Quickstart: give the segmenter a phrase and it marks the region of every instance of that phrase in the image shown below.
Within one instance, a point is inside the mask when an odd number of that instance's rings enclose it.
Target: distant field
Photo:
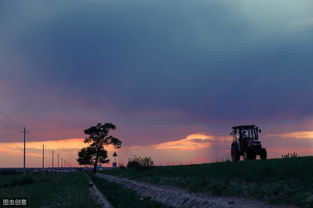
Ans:
[[[188,189],[192,191],[201,192],[209,192],[213,195],[234,196],[241,196],[262,199],[274,204],[290,204],[297,205],[301,207],[313,207],[313,157],[300,157],[302,158],[260,160],[252,161],[230,162],[226,162],[196,165],[180,166],[171,166],[155,167],[147,171],[139,171],[132,169],[116,169],[103,171],[104,173],[122,177],[125,177],[142,180],[156,184],[171,185]]]
[[[39,207],[62,207],[66,208],[75,207],[99,207],[90,197],[88,190],[88,181],[84,173],[78,172],[76,173],[64,173],[52,174],[46,173],[42,175],[41,173],[35,174],[29,174],[25,177],[19,174],[11,175],[4,175],[0,173],[0,198],[13,197],[27,197],[30,202],[30,207],[34,208]]]

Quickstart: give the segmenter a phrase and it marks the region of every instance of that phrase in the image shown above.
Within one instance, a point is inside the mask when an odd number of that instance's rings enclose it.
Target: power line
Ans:
[[[38,141],[39,141],[39,139],[33,135],[33,133],[29,130],[28,129],[29,133],[29,134],[33,140]]]
[[[8,120],[5,121],[1,119],[0,120],[2,122],[8,126],[15,129],[19,131],[22,129],[24,129],[23,125],[22,125],[6,113],[4,113],[0,108],[0,114]],[[32,139],[37,140],[38,140],[37,137],[36,137],[31,133],[29,129],[27,129],[27,133],[29,133],[29,135],[30,135]]]
[[[23,153],[23,160],[24,174],[25,176],[26,168],[26,134],[30,135],[29,136],[28,139],[32,139],[36,141],[40,141],[31,131],[22,125],[6,113],[4,113],[0,108],[0,122],[13,129],[18,131],[22,130],[23,136],[24,134],[23,140],[24,144]],[[58,155],[58,168],[63,167],[69,166],[70,163],[62,157],[60,162],[59,153]],[[43,143],[43,150],[42,155],[43,153],[42,162],[42,166],[44,169],[44,150],[45,148]],[[54,150],[52,150],[52,167],[54,167]],[[2,114],[2,118],[1,120],[1,116]]]
[[[9,123],[1,119],[0,120],[1,122],[7,126],[15,130],[21,130],[16,128],[16,127]]]
[[[24,177],[26,174],[26,134],[28,133],[34,140],[38,140],[26,127],[22,127],[22,125],[10,116],[9,115],[5,113],[0,109],[0,116],[1,114],[4,119],[5,117],[5,122],[4,120],[0,118],[0,121],[5,124],[11,128],[19,131],[22,129],[24,129],[20,132],[23,134],[23,144],[24,142],[23,149],[23,167]]]
[[[17,121],[7,114],[5,113],[0,109],[0,115],[1,113],[3,117],[4,116],[9,122],[10,120],[11,125],[12,123],[14,127],[15,126],[17,129],[21,130],[19,129],[23,129],[23,125],[19,124]]]

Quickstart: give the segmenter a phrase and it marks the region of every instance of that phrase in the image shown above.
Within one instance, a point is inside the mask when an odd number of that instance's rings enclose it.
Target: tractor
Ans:
[[[261,133],[261,129],[254,125],[245,125],[241,126],[238,126],[232,127],[233,131],[232,130],[231,135],[233,135],[233,141],[231,145],[231,155],[232,161],[238,161],[240,160],[240,156],[243,156],[244,161],[245,160],[255,160],[257,155],[259,155],[261,160],[262,159],[267,159],[267,153],[266,149],[262,147],[261,143],[259,140],[259,133]]]

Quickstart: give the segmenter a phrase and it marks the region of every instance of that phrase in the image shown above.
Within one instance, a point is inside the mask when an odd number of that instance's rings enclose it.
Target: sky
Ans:
[[[28,136],[28,166],[40,166],[42,142],[46,144],[48,158],[52,149],[74,165],[78,150],[83,146],[84,129],[101,122],[113,122],[118,128],[111,134],[123,140],[123,147],[118,151],[120,163],[124,163],[133,155],[151,156],[157,164],[186,164],[228,160],[231,140],[229,135],[232,126],[243,124],[256,124],[263,130],[261,137],[263,144],[268,150],[270,157],[274,158],[290,152],[296,152],[301,155],[313,155],[313,2],[309,0],[267,0],[259,1],[241,0],[237,1],[215,0],[177,0],[169,1],[135,0],[41,1],[37,0],[30,2],[5,0],[0,3],[0,167],[17,167],[22,165],[22,144],[23,136],[20,132],[25,125],[31,132]],[[108,147],[110,156],[115,149]]]

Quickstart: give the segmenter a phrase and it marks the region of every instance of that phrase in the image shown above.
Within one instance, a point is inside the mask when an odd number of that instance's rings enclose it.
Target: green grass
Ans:
[[[29,174],[25,177],[22,175],[0,175],[0,198],[13,197],[27,197],[31,208],[42,207],[52,208],[60,207],[64,208],[77,207],[99,207],[90,197],[88,189],[88,181],[84,173],[76,172],[78,173],[65,173],[51,174],[47,173],[43,174]]]
[[[112,205],[115,208],[166,208],[166,206],[162,204],[156,202],[149,199],[145,199],[140,197],[139,195],[132,191],[124,188],[119,185],[116,184],[94,176],[93,174],[89,174],[92,180],[100,191],[102,192]]]
[[[117,169],[104,171],[103,173],[124,177],[142,180],[156,184],[171,185],[187,189],[198,192],[209,192],[214,195],[233,196],[240,196],[256,198],[265,200],[275,204],[292,204],[304,207],[313,207],[313,157],[303,157],[301,158],[280,159],[232,162],[226,162],[196,165],[180,166],[171,166],[155,167],[147,171],[137,171],[133,169]]]

